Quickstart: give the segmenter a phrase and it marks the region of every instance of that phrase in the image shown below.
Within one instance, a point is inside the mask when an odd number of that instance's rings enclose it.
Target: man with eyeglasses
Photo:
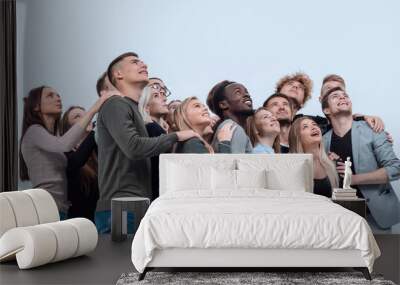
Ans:
[[[352,185],[358,188],[360,192],[359,195],[365,198],[369,210],[371,215],[366,218],[371,222],[375,221],[380,228],[389,228],[400,222],[400,203],[389,181],[400,179],[400,162],[393,150],[392,144],[387,139],[387,135],[383,132],[375,133],[365,121],[354,121],[352,111],[352,103],[347,93],[340,87],[335,87],[322,96],[321,101],[322,109],[325,115],[330,121],[332,129],[324,135],[325,149],[331,158],[337,160],[337,171],[343,179],[345,169],[344,162],[349,156],[352,162]]]
[[[171,95],[171,91],[169,90],[161,79],[156,77],[150,77],[149,80],[148,86],[152,88],[153,90],[166,97],[166,98],[170,96]]]

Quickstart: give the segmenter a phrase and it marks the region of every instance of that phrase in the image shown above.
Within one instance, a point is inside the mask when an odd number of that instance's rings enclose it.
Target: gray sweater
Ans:
[[[21,150],[23,158],[27,166],[29,178],[34,188],[42,188],[51,193],[58,207],[59,211],[67,213],[69,207],[69,203],[67,197],[67,182],[66,175],[67,159],[63,152],[69,152],[76,146],[84,134],[85,130],[76,124],[66,133],[62,137],[51,135],[43,126],[35,124],[29,127],[24,136],[21,143]]]
[[[215,152],[220,153],[225,151],[219,151],[219,146],[217,138],[217,134],[224,125],[228,123],[232,123],[236,128],[233,133],[230,146],[231,150],[231,153],[252,153],[252,149],[253,149],[250,139],[247,135],[244,129],[238,124],[234,121],[230,119],[226,119],[219,125],[214,135],[212,145],[215,151]]]
[[[149,137],[143,120],[138,110],[137,102],[127,97],[120,97],[114,96],[106,101],[101,108],[98,115],[97,126],[98,137],[99,187],[100,195],[97,207],[97,211],[109,210],[111,207],[110,200],[114,197],[135,196],[151,198],[151,170],[150,157],[155,156],[170,149],[177,140],[177,134],[162,135],[158,137]]]
[[[210,152],[208,150],[202,141],[198,138],[195,137],[183,142],[179,142],[175,151],[177,153],[204,153],[206,154]],[[230,141],[224,141],[217,143],[218,147],[218,152],[221,153],[231,153],[231,145]]]

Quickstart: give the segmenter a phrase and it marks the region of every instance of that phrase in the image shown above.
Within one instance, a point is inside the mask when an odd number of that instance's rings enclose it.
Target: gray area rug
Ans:
[[[380,275],[372,275],[373,281],[366,280],[361,273],[357,272],[148,272],[144,280],[138,281],[139,273],[132,273],[122,274],[116,285],[129,285],[138,284],[142,285],[149,284],[155,284],[159,285],[168,284],[176,285],[193,284],[221,284],[225,285],[238,284],[298,284],[326,284],[331,285],[336,284],[340,285],[355,284],[385,284],[396,285],[393,282],[385,280]]]

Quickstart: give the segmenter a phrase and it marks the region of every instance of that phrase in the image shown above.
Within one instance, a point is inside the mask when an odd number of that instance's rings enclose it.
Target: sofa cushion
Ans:
[[[35,207],[36,212],[38,216],[38,220],[39,224],[49,223],[56,222],[60,220],[59,213],[57,206],[51,194],[47,191],[43,189],[28,189],[21,192],[28,195],[29,195],[33,202]]]
[[[15,216],[11,205],[8,199],[1,195],[1,192],[0,194],[0,237],[6,232],[11,229],[17,227]]]
[[[98,238],[96,227],[91,221],[83,218],[77,218],[68,220],[46,224],[24,227],[18,227],[7,231],[0,239],[0,261],[9,260],[16,257],[18,265],[20,269],[27,269],[62,260],[82,255],[94,250],[97,244]]]
[[[14,191],[10,192],[4,192],[0,194],[6,199],[7,199],[13,211],[15,218],[17,228],[18,227],[30,226],[39,224],[39,220],[33,200],[23,191]]]
[[[4,192],[0,193],[0,237],[8,230],[15,227],[28,226],[59,221],[59,213],[54,199],[48,191],[41,189],[30,189],[28,190]]]

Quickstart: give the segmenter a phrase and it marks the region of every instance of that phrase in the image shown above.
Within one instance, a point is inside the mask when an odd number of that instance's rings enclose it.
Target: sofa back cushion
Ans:
[[[30,189],[28,190],[4,192],[0,193],[0,237],[6,232],[11,229],[17,227],[33,226],[34,225],[59,221],[59,213],[55,202],[50,193],[42,189]]]

